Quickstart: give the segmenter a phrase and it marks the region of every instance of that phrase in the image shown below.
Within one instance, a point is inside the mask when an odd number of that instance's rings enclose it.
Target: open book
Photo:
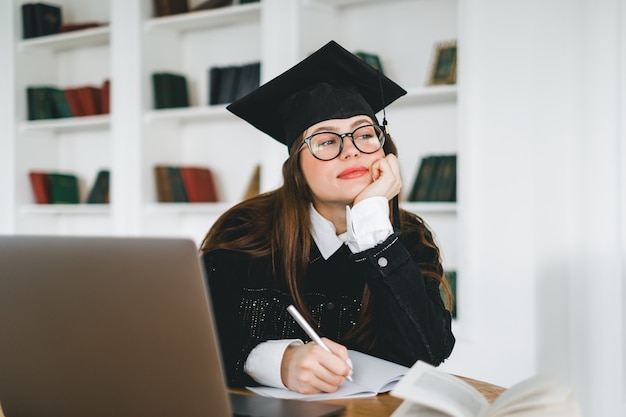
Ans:
[[[557,384],[557,376],[552,374],[535,376],[518,383],[505,391],[491,404],[475,389],[460,379],[419,360],[394,388],[390,394],[404,399],[403,403],[394,412],[391,417],[419,416],[424,417],[502,417],[506,416],[525,417],[581,417],[578,403],[572,395],[572,391]]]
[[[352,382],[346,380],[335,393],[303,394],[281,388],[265,387],[248,387],[246,388],[260,395],[278,398],[307,400],[311,401],[316,400],[327,400],[341,398],[352,398],[374,396],[380,393],[390,391],[397,382],[409,371],[408,367],[403,366],[372,356],[357,351],[349,350],[348,354],[352,362],[353,366]]]

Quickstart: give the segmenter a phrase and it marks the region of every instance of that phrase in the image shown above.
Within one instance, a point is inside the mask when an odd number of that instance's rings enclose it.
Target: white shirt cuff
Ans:
[[[352,207],[346,206],[347,234],[346,242],[352,253],[358,253],[371,248],[382,242],[393,233],[393,228],[389,219],[389,211],[388,200],[384,197],[371,197],[361,201]]]
[[[257,382],[265,386],[281,388],[286,388],[282,382],[281,373],[281,365],[284,352],[289,346],[296,346],[304,344],[300,339],[282,339],[280,340],[272,340],[261,343],[254,348],[250,353],[246,361],[244,368],[245,372]]]

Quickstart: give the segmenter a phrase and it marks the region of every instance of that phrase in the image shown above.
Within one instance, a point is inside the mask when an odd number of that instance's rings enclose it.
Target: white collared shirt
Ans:
[[[337,235],[335,226],[320,214],[311,204],[309,209],[311,221],[311,234],[323,258],[328,260],[345,242],[354,254],[371,248],[382,242],[394,232],[389,217],[388,199],[382,197],[370,197],[358,203],[351,208],[346,205],[347,232]],[[246,373],[259,383],[267,386],[285,388],[281,376],[281,364],[284,353],[288,346],[304,344],[300,339],[281,339],[261,343],[250,352],[244,368]]]

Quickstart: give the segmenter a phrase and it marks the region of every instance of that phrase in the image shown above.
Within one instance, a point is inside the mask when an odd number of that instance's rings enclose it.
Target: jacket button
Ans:
[[[382,257],[378,259],[378,265],[381,267],[386,267],[388,264],[388,260],[384,257]]]
[[[327,310],[331,311],[334,310],[335,307],[334,303],[330,302],[329,301],[326,305]]]

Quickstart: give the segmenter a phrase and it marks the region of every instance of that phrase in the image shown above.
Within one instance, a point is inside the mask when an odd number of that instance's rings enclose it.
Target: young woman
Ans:
[[[455,341],[451,328],[451,316],[442,299],[440,288],[451,298],[444,276],[439,252],[430,230],[418,216],[397,208],[397,198],[402,186],[394,142],[377,121],[376,114],[406,91],[332,41],[294,67],[229,106],[229,110],[287,146],[290,154],[283,166],[284,184],[277,189],[242,202],[222,215],[208,233],[201,247],[229,385],[236,386],[260,384],[283,387],[303,393],[334,392],[351,372],[348,349],[357,350],[408,366],[421,359],[437,366],[450,355]],[[286,310],[293,303],[329,346],[329,353],[311,340]]]

